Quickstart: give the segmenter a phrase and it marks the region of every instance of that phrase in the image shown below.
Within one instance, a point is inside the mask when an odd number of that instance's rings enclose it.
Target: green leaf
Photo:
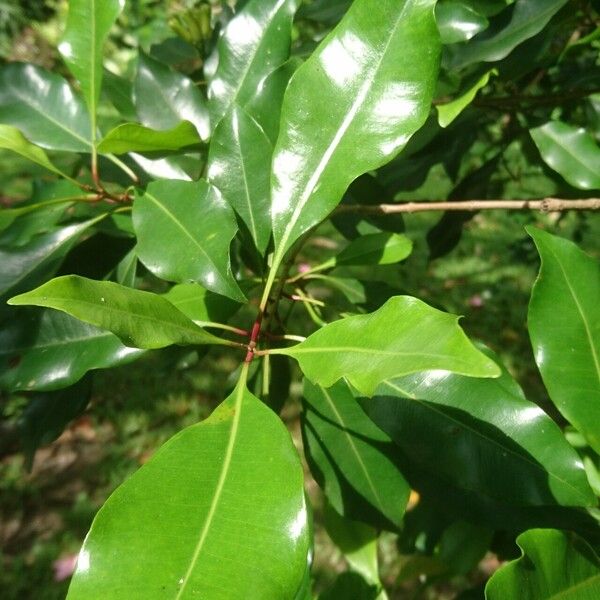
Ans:
[[[93,280],[77,276],[71,275],[56,278],[29,292],[9,299],[9,305],[33,305],[57,309],[67,313],[83,321],[112,332],[120,338],[126,346],[148,349],[159,348],[174,344],[217,344],[232,345],[228,341],[212,335],[196,325],[167,300],[153,293],[133,289],[111,282]]]
[[[536,405],[526,400],[518,385],[505,370],[499,379],[480,379],[461,376],[442,371],[434,371],[386,381],[378,387],[374,398],[365,400],[362,404],[370,418],[398,444],[409,461],[466,490],[482,493],[488,498],[519,506],[546,506],[559,504],[569,506],[590,506],[596,501],[587,482],[581,460],[565,439],[557,425]]]
[[[20,310],[4,323],[0,331],[0,387],[8,391],[23,390],[39,390],[43,391],[63,388],[77,382],[84,374],[93,369],[107,368],[133,361],[143,354],[141,350],[125,347],[114,334],[96,328],[58,311],[50,310],[39,311],[35,309],[30,311]]]
[[[13,126],[0,124],[0,148],[8,149],[42,166],[52,172],[65,178],[71,179],[52,164],[44,150],[32,143],[24,137],[20,130]]]
[[[188,121],[183,121],[172,129],[166,130],[154,130],[135,123],[126,123],[118,126],[109,132],[99,143],[97,147],[99,152],[107,154],[122,154],[130,152],[153,153],[159,153],[187,150],[196,150],[200,148],[202,142],[194,125]]]
[[[235,103],[243,108],[260,88],[265,77],[287,60],[290,52],[292,20],[298,4],[298,0],[250,0],[229,23],[219,41],[219,61],[217,70],[210,84],[209,91],[211,120],[214,128]]]
[[[272,216],[276,250],[275,266],[298,237],[323,219],[339,202],[345,190],[357,176],[383,165],[396,155],[427,117],[437,75],[440,43],[433,13],[434,0],[409,0],[373,3],[369,0],[355,0],[340,23],[293,76],[285,94],[279,135],[273,159],[272,194]]]
[[[190,78],[172,70],[167,66],[141,53],[138,60],[138,69],[134,85],[134,102],[139,119],[145,126],[159,130],[165,130],[178,126],[183,119],[191,122],[196,128],[202,140],[206,140],[210,135],[209,116],[205,100],[198,88]]]
[[[478,12],[470,5],[459,1],[446,1],[448,2],[437,3],[435,13],[437,23],[441,38],[443,44],[452,44],[467,41],[477,34],[483,31],[488,27],[489,23],[488,19],[483,15]]]
[[[240,304],[222,296],[209,291],[197,284],[180,284],[173,287],[163,296],[188,317],[194,321],[204,322],[207,321],[226,322],[239,309]]]
[[[56,272],[65,256],[73,247],[85,231],[100,219],[96,218],[80,223],[71,225],[36,237],[29,243],[22,247],[16,247],[0,248],[0,263],[3,267],[0,271],[0,301],[38,285]]]
[[[302,467],[288,431],[276,415],[245,389],[243,378],[233,394],[205,421],[185,429],[165,444],[150,461],[116,490],[97,515],[79,556],[78,566],[68,594],[69,600],[114,598],[132,594],[151,600],[201,598],[205,600],[255,597],[259,589],[261,598],[277,600],[294,597],[305,574],[309,540]]]
[[[542,263],[539,275],[532,292],[528,315],[528,327],[536,361],[551,398],[561,413],[581,432],[596,451],[600,451],[600,265],[571,242],[551,235],[533,227],[528,227],[527,231],[534,241],[540,254]]]
[[[253,97],[249,100],[245,107],[246,112],[252,116],[261,127],[274,147],[278,136],[282,104],[284,95],[291,78],[303,61],[298,57],[294,56],[261,80],[260,86]]]
[[[203,180],[196,182],[160,181],[151,183],[145,193],[136,196],[133,209],[133,223],[138,238],[137,251],[139,258],[150,271],[161,278],[177,282],[198,282],[208,289],[236,300],[244,301],[244,297],[231,273],[229,258],[229,246],[237,230],[234,214],[230,207],[224,202],[218,190]]]
[[[0,122],[16,127],[33,143],[48,149],[78,152],[91,152],[92,147],[89,115],[82,99],[75,95],[67,83],[62,77],[31,64],[12,63],[0,68]]]
[[[409,486],[393,461],[393,446],[389,437],[369,420],[343,380],[328,389],[313,385],[305,379],[302,426],[307,458],[316,479],[331,504],[338,513],[352,519],[364,521],[377,525],[390,523],[400,527],[410,492]],[[374,509],[385,518],[369,518]],[[366,501],[370,506],[365,508]]]
[[[441,127],[448,127],[465,109],[473,101],[479,90],[487,85],[491,75],[497,75],[497,69],[492,69],[484,74],[471,86],[466,90],[462,92],[453,100],[447,103],[443,104],[437,106],[438,114],[438,121]]]
[[[91,139],[95,140],[97,128],[97,109],[100,96],[103,71],[102,64],[103,47],[109,32],[124,6],[124,0],[70,0],[65,32],[58,48],[71,72],[78,80],[89,111],[91,116]]]
[[[27,467],[31,469],[36,450],[41,446],[49,444],[54,441],[60,436],[71,421],[83,413],[89,402],[91,394],[91,381],[87,379],[80,382],[76,385],[60,391],[33,395],[19,418],[19,429]]]
[[[531,135],[544,161],[570,184],[581,189],[600,189],[600,149],[592,135],[582,128],[578,128],[559,121],[550,121],[544,125],[530,130]]]
[[[521,43],[533,37],[543,30],[553,16],[566,4],[569,0],[516,0],[513,6],[509,7],[483,32],[476,36],[467,43],[455,47],[456,51],[449,56],[448,66],[454,69],[459,69],[481,61],[488,62],[498,61],[506,57]],[[511,15],[504,19],[504,14]]]
[[[594,600],[600,596],[600,561],[591,548],[584,540],[573,534],[553,529],[532,529],[520,535],[517,539],[517,543],[521,549],[522,556],[504,566],[491,577],[486,586],[485,592],[487,600],[547,600],[560,598],[566,600]]]
[[[328,534],[332,540],[341,551],[350,566],[368,582],[377,586],[381,585],[378,572],[378,562],[377,549],[378,531],[374,528],[359,522],[344,518],[327,504],[324,511],[324,523]]]
[[[412,251],[412,241],[404,235],[382,232],[362,236],[355,239],[330,261],[331,266],[374,265],[384,265],[397,263],[408,257]]]
[[[115,74],[110,71],[105,69],[103,73],[103,86],[102,90],[106,95],[112,104],[120,114],[123,119],[129,121],[137,121],[137,115],[133,101],[133,86],[132,82]]]
[[[231,205],[246,225],[260,253],[264,253],[269,242],[271,234],[270,203],[270,166],[273,147],[260,126],[240,106],[233,106],[230,112],[221,120],[214,133],[211,142],[208,163],[208,180],[218,188],[227,202]]]
[[[378,310],[371,314],[348,317],[327,325],[310,336],[303,342],[290,348],[270,350],[271,353],[288,355],[296,359],[305,375],[313,382],[324,387],[330,387],[339,379],[344,377],[363,394],[370,397],[379,383],[388,378],[425,370],[443,369],[472,377],[497,377],[501,373],[496,364],[475,348],[458,325],[458,317],[435,309],[415,298],[407,296],[397,296],[390,299]]]

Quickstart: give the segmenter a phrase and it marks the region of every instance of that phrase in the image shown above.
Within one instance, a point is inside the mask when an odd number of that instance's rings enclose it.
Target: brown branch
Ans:
[[[534,200],[474,200],[450,202],[409,202],[393,204],[367,205],[352,204],[342,205],[336,209],[336,213],[349,213],[372,214],[380,215],[402,213],[410,213],[430,211],[465,211],[469,212],[483,210],[538,210],[544,212],[556,212],[570,210],[600,210],[600,198],[578,199],[573,200],[553,198]]]

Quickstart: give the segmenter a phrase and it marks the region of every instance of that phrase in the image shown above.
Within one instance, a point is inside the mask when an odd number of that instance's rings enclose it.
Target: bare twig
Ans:
[[[431,211],[465,211],[496,210],[538,210],[544,212],[555,212],[571,210],[600,210],[600,198],[578,199],[573,200],[553,198],[534,200],[474,200],[450,202],[430,202],[426,201],[391,204],[369,205],[350,204],[338,206],[336,213],[384,214],[409,213]]]

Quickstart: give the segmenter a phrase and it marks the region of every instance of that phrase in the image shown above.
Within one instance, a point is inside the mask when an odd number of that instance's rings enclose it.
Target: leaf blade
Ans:
[[[137,254],[144,265],[157,276],[172,281],[186,283],[194,281],[215,292],[242,302],[244,297],[231,272],[229,257],[229,246],[237,230],[237,225],[231,208],[225,203],[217,189],[203,180],[196,182],[170,181],[159,181],[151,183],[144,193],[136,196],[133,208],[133,225],[138,237]]]
[[[74,577],[68,596],[71,600],[110,597],[127,587],[147,597],[156,597],[155,590],[161,590],[161,597],[177,599],[200,595],[204,598],[249,597],[258,589],[267,598],[293,597],[304,576],[309,541],[301,465],[288,433],[278,418],[246,389],[242,380],[230,397],[206,420],[182,431],[163,446],[155,456],[114,493],[97,516],[80,555],[80,566]],[[89,558],[90,570],[81,567],[82,555]],[[177,532],[177,552],[173,551],[172,532]],[[240,551],[249,559],[240,562]],[[146,566],[139,570],[140,556]]]
[[[34,305],[60,310],[93,325],[114,332],[127,346],[148,349],[159,348],[174,344],[207,344],[228,345],[232,344],[205,331],[196,325],[164,298],[153,293],[136,290],[108,281],[97,281],[77,276],[71,275],[56,278],[30,292],[10,298],[9,305]]]
[[[433,14],[434,2],[408,0],[398,3],[378,3],[375,7],[370,1],[355,1],[341,22],[312,55],[294,74],[284,96],[280,132],[273,159],[272,190],[272,220],[277,253],[280,257],[299,236],[326,216],[338,202],[351,181],[364,172],[377,168],[394,156],[425,120],[433,93],[440,49],[439,38]],[[357,144],[363,149],[356,154]]]
[[[414,297],[396,296],[390,299],[378,310],[371,314],[348,317],[327,325],[307,338],[304,342],[290,348],[271,350],[271,353],[288,355],[296,359],[305,375],[314,383],[329,387],[342,377],[346,377],[351,384],[369,397],[381,381],[390,377],[428,369],[445,369],[475,377],[497,377],[501,372],[494,362],[475,349],[457,324],[458,317],[433,309]],[[327,369],[323,369],[323,360],[327,361]],[[370,356],[369,369],[364,368]]]
[[[600,266],[573,243],[529,226],[527,231],[534,241],[542,259],[542,265],[531,295],[528,314],[529,331],[536,362],[551,398],[561,413],[581,432],[596,451],[600,451],[600,333],[600,311],[598,305],[600,294]]]
[[[79,82],[90,114],[91,138],[95,141],[96,133],[96,113],[100,96],[102,77],[102,50],[110,30],[124,6],[125,0],[70,0],[65,32],[58,48],[71,72]]]
[[[173,128],[166,130],[158,130],[145,127],[136,123],[126,123],[118,126],[110,131],[98,144],[97,148],[99,152],[107,154],[122,154],[130,152],[153,153],[180,151],[200,148],[202,140],[193,124],[188,121],[183,121]]]

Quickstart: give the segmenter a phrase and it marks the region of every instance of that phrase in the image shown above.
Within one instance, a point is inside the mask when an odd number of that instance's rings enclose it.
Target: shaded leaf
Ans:
[[[16,127],[33,143],[48,149],[78,152],[91,152],[92,145],[89,115],[82,100],[74,94],[66,81],[58,75],[31,64],[17,63],[10,63],[0,68],[0,122]]]
[[[99,152],[104,153],[124,154],[129,152],[150,153],[158,154],[168,152],[199,149],[202,142],[194,125],[188,121],[183,121],[176,126],[167,130],[157,130],[148,128],[135,123],[128,123],[120,125],[109,132],[98,144],[97,148]]]
[[[183,430],[164,445],[149,462],[117,489],[97,515],[80,554],[78,564],[68,595],[69,600],[104,598],[133,593],[148,598],[250,598],[259,590],[262,598],[292,598],[300,586],[305,572],[309,541],[301,464],[288,432],[279,419],[261,402],[246,390],[242,379],[233,393],[206,421]]]
[[[379,525],[387,522],[400,526],[410,491],[409,486],[393,461],[393,446],[389,437],[369,420],[343,380],[328,389],[313,385],[305,379],[302,426],[309,464],[314,465],[313,474],[333,507],[338,513],[349,518]],[[371,518],[364,506],[366,500],[384,519]],[[355,500],[354,495],[359,495],[362,502]]]
[[[68,178],[68,176],[62,173],[49,159],[44,150],[32,143],[24,137],[20,130],[12,126],[0,124],[0,148],[8,149],[42,166],[52,172],[62,177]]]
[[[406,457],[420,467],[433,471],[443,480],[452,482],[464,490],[482,493],[486,497],[519,506],[546,506],[557,504],[572,506],[589,506],[595,501],[587,481],[581,460],[565,439],[557,425],[536,405],[526,400],[520,388],[505,370],[499,379],[468,378],[443,371],[432,371],[384,382],[379,386],[373,399],[366,399],[362,404],[370,418],[398,444]]]
[[[0,387],[8,391],[23,390],[51,390],[63,388],[77,382],[84,374],[93,369],[107,368],[133,361],[143,354],[143,351],[124,346],[114,334],[101,330],[61,312],[53,310],[18,310],[14,310],[12,316],[0,329]]]
[[[133,289],[108,281],[97,281],[73,275],[58,277],[30,292],[11,298],[8,304],[15,305],[32,305],[52,308],[63,311],[81,320],[114,333],[128,346],[149,349],[159,348],[174,344],[218,344],[231,345],[231,343],[210,334],[195,324],[169,302],[157,294]]]
[[[190,121],[196,128],[202,140],[207,140],[210,134],[208,110],[206,106],[206,101],[199,90],[189,78],[172,70],[167,66],[141,53],[138,60],[138,69],[134,85],[134,102],[139,119],[145,126],[159,130],[165,130],[178,126],[182,120]]]
[[[0,263],[3,267],[0,271],[0,299],[4,300],[10,296],[34,287],[55,273],[65,256],[77,242],[84,232],[88,229],[102,217],[98,217],[81,223],[70,225],[49,233],[37,236],[25,246],[0,249]]]
[[[600,561],[586,542],[574,535],[554,529],[533,529],[520,535],[517,540],[523,555],[518,559],[507,564],[493,575],[487,584],[485,591],[487,600],[504,600],[509,599],[530,600],[549,600],[553,598],[562,598],[572,600],[592,600],[600,596]]]
[[[542,31],[554,15],[566,4],[569,0],[516,0],[512,6],[506,8],[505,13],[510,18],[503,18],[504,14],[492,22],[487,29],[473,38],[469,42],[453,47],[457,50],[449,55],[448,65],[452,68],[459,69],[480,61],[489,62],[498,61],[506,57],[517,46]]]
[[[86,408],[89,402],[91,393],[91,381],[87,379],[80,382],[76,385],[60,391],[34,395],[29,401],[19,419],[19,427],[27,466],[31,468],[36,450],[43,445],[48,445],[59,437],[72,420],[79,416]]]
[[[287,60],[290,51],[292,19],[298,4],[298,0],[250,0],[229,23],[219,41],[219,62],[217,70],[210,84],[209,91],[211,120],[214,128],[235,103],[243,108],[259,89],[265,77]]]
[[[600,265],[571,242],[529,226],[527,231],[534,241],[540,254],[542,262],[539,275],[532,291],[528,315],[528,327],[536,362],[551,398],[559,410],[577,429],[583,433],[592,447],[600,453],[600,303]]]
[[[235,219],[232,209],[224,202],[218,190],[203,180],[197,182],[161,181],[151,183],[145,192],[137,194],[133,208],[133,223],[138,240],[136,251],[142,263],[153,273],[161,278],[180,283],[198,282],[208,289],[236,300],[243,301],[244,297],[231,272],[229,256],[229,246],[237,230]]]
[[[378,530],[367,525],[342,517],[327,504],[324,511],[324,525],[329,536],[343,554],[350,566],[370,583],[376,585],[381,586],[378,571],[377,543],[378,537]]]
[[[550,121],[544,125],[530,130],[531,135],[543,159],[551,168],[557,172],[569,183],[575,187],[582,189],[600,189],[600,150],[594,138],[584,129],[575,127],[559,121]]]
[[[230,204],[246,225],[260,253],[264,253],[270,240],[271,232],[270,203],[270,166],[273,147],[260,126],[239,106],[234,105],[230,111],[222,119],[214,132],[209,151],[207,177],[221,192],[226,201]]]
[[[348,317],[327,325],[310,336],[303,342],[290,348],[270,350],[272,353],[289,355],[298,360],[305,375],[313,382],[328,388],[342,377],[346,377],[350,383],[365,395],[370,396],[380,382],[388,378],[424,370],[444,369],[473,377],[496,377],[501,373],[496,364],[475,348],[458,325],[458,317],[435,309],[415,298],[407,296],[396,296],[387,301],[380,309],[371,314]]]
[[[273,159],[272,214],[276,252],[275,265],[299,236],[323,219],[339,202],[345,190],[356,177],[389,161],[406,143],[410,137],[424,122],[428,113],[437,73],[440,44],[433,14],[434,1],[411,1],[375,3],[366,0],[358,0],[353,3],[341,22],[293,76],[285,93],[280,132]]]

